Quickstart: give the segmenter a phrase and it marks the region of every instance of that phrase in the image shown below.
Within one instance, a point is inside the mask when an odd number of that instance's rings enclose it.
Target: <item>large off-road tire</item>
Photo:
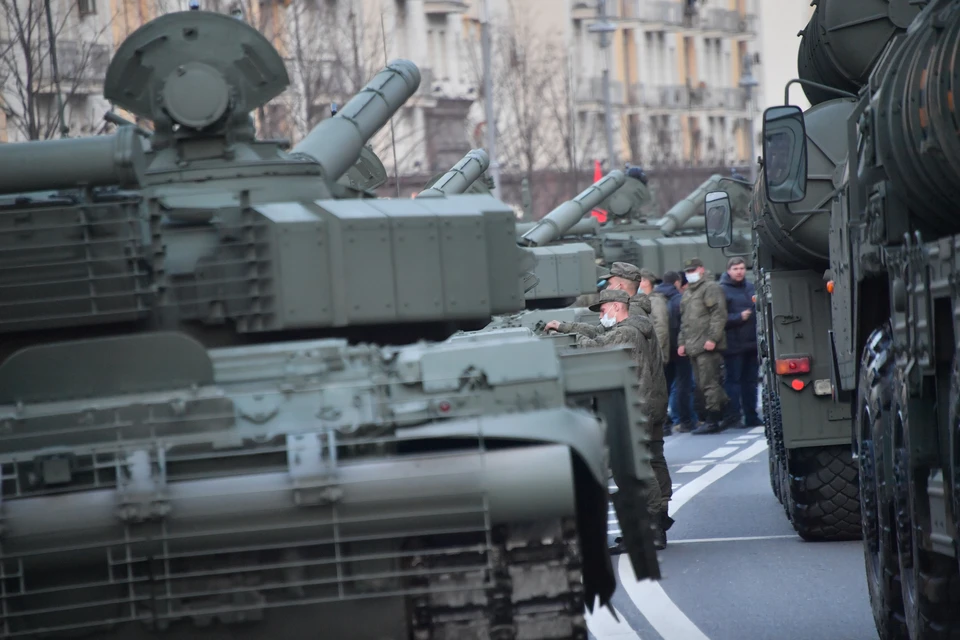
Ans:
[[[909,387],[904,370],[898,366],[894,376],[894,418],[892,426],[894,440],[896,525],[901,588],[906,626],[911,640],[960,640],[960,576],[956,562],[953,558],[923,549],[918,542],[919,528],[929,521],[926,485],[931,461],[920,460],[909,452],[914,451],[910,441]]]
[[[907,640],[908,634],[904,614],[897,550],[893,504],[886,489],[885,462],[889,454],[891,426],[893,422],[892,400],[894,363],[889,329],[884,327],[875,331],[867,340],[861,360],[856,420],[857,447],[859,462],[859,483],[866,577],[873,616],[880,640]]]
[[[824,446],[789,450],[787,455],[790,501],[794,528],[803,539],[810,541],[829,541],[856,540],[861,538],[860,503],[858,487],[858,468],[852,457],[851,446]]]

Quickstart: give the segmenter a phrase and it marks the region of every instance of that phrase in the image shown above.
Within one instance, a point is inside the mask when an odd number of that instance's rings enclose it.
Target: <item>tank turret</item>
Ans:
[[[890,39],[896,34],[904,32],[919,12],[918,3],[907,0],[821,0],[802,34],[798,55],[799,78],[854,93],[866,83],[870,73]],[[812,105],[835,98],[837,94],[813,86],[803,85],[804,92]]]
[[[826,269],[829,261],[830,204],[839,176],[838,168],[846,161],[847,149],[846,124],[855,104],[854,99],[836,98],[812,107],[805,112],[805,125],[807,140],[808,176],[806,195],[802,201],[790,204],[770,203],[765,192],[763,174],[759,176],[751,205],[751,210],[759,240],[778,262],[790,267]]]
[[[433,197],[465,193],[483,174],[489,166],[489,156],[483,149],[474,149],[469,152],[453,167],[430,186],[421,191],[416,197]]]
[[[521,236],[520,241],[522,245],[534,247],[550,243],[561,237],[587,214],[604,200],[609,197],[625,183],[625,176],[623,172],[618,170],[613,170],[600,180],[589,187],[573,199],[560,205],[540,219],[536,225]]]

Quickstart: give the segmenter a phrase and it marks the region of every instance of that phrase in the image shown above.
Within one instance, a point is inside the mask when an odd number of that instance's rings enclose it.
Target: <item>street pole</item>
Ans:
[[[608,163],[607,170],[613,170],[617,165],[614,152],[613,133],[613,121],[611,101],[611,91],[609,73],[609,57],[608,48],[610,44],[610,38],[609,33],[615,30],[615,26],[607,20],[606,7],[606,0],[598,0],[598,23],[590,26],[587,30],[599,34],[600,39],[599,44],[603,59],[602,82],[602,89],[604,105],[606,146],[607,146]]]
[[[489,159],[489,170],[494,183],[494,197],[500,199],[500,174],[496,151],[496,125],[493,96],[492,62],[492,46],[490,28],[490,19],[489,0],[483,0],[481,21],[482,57],[484,80],[485,110],[487,146],[487,152]]]
[[[755,116],[753,92],[758,83],[752,72],[753,62],[751,55],[749,53],[744,55],[742,62],[742,70],[739,86],[744,89],[748,110],[749,159],[748,157],[751,184],[756,184],[757,176],[757,160],[754,122]]]

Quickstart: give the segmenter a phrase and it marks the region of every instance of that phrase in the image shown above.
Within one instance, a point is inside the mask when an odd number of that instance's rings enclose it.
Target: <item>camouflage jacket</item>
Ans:
[[[658,343],[652,321],[644,315],[635,313],[594,339],[582,335],[576,340],[579,347],[599,347],[617,344],[629,344],[633,346],[633,355],[638,367],[638,388],[640,405],[648,419],[653,423],[662,423],[666,420],[669,395]]]
[[[561,333],[569,334],[574,333],[590,338],[595,338],[609,331],[601,324],[591,324],[578,322],[574,323],[568,322],[560,322],[557,330]]]
[[[708,339],[716,343],[715,353],[726,349],[726,325],[727,315],[725,295],[722,288],[709,273],[705,272],[701,280],[688,286],[681,299],[681,325],[678,340],[678,346],[684,346],[687,356],[695,356],[706,352],[704,344]]]
[[[672,354],[670,335],[670,321],[666,296],[659,293],[648,294],[639,293],[631,298],[630,307],[631,316],[636,312],[649,316],[652,321],[661,352],[662,362],[665,366],[669,362]]]

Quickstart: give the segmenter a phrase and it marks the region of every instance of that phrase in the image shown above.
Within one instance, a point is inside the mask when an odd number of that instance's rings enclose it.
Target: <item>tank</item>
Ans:
[[[625,184],[593,208],[608,212],[607,220],[602,223],[592,215],[581,218],[554,241],[554,246],[572,243],[584,243],[593,248],[595,264],[606,267],[617,261],[629,262],[661,274],[668,270],[680,270],[686,259],[696,256],[702,257],[708,269],[715,273],[724,272],[729,255],[741,255],[751,264],[749,213],[748,209],[751,187],[742,181],[717,175],[711,176],[687,197],[673,206],[660,218],[650,218],[643,211],[652,198],[638,167],[627,166]],[[736,222],[733,245],[725,250],[712,249],[707,245],[703,215],[706,193],[723,189],[729,193]],[[519,233],[529,233],[538,223],[521,223],[516,226]]]
[[[829,267],[830,204],[836,186],[835,182],[846,159],[846,121],[855,106],[854,99],[836,98],[811,107],[804,113],[807,142],[808,180],[804,199],[795,203],[772,203],[767,198],[761,169],[751,204],[751,211],[758,239],[773,261],[767,268],[777,265],[793,268],[810,268],[821,272]]]
[[[625,348],[579,351],[552,344],[522,327],[482,336],[454,332],[524,308],[525,264],[538,255],[517,245],[514,211],[490,195],[446,193],[415,199],[375,199],[343,177],[371,163],[368,140],[417,91],[421,72],[408,60],[393,60],[353,99],[286,153],[278,141],[257,140],[250,113],[283,91],[289,80],[278,51],[250,25],[225,15],[192,10],[164,15],[137,29],[119,46],[106,74],[105,99],[153,124],[149,137],[128,124],[101,138],[0,145],[0,454],[4,637],[211,638],[211,634],[307,640],[318,633],[360,639],[490,637],[503,631],[521,638],[587,637],[584,610],[608,604],[617,584],[606,545],[609,474],[653,482],[646,445],[630,436],[628,424],[644,420],[634,405],[635,385],[622,376],[632,360]],[[625,538],[637,579],[661,577],[645,511]]]
[[[852,0],[845,2],[828,0],[814,3],[818,6],[802,33],[802,38],[798,52],[798,69],[800,78],[855,94],[867,81],[869,75],[888,42],[894,35],[904,32],[919,11],[918,3],[907,0]],[[808,85],[802,85],[808,101],[813,105],[838,97],[836,93]]]

